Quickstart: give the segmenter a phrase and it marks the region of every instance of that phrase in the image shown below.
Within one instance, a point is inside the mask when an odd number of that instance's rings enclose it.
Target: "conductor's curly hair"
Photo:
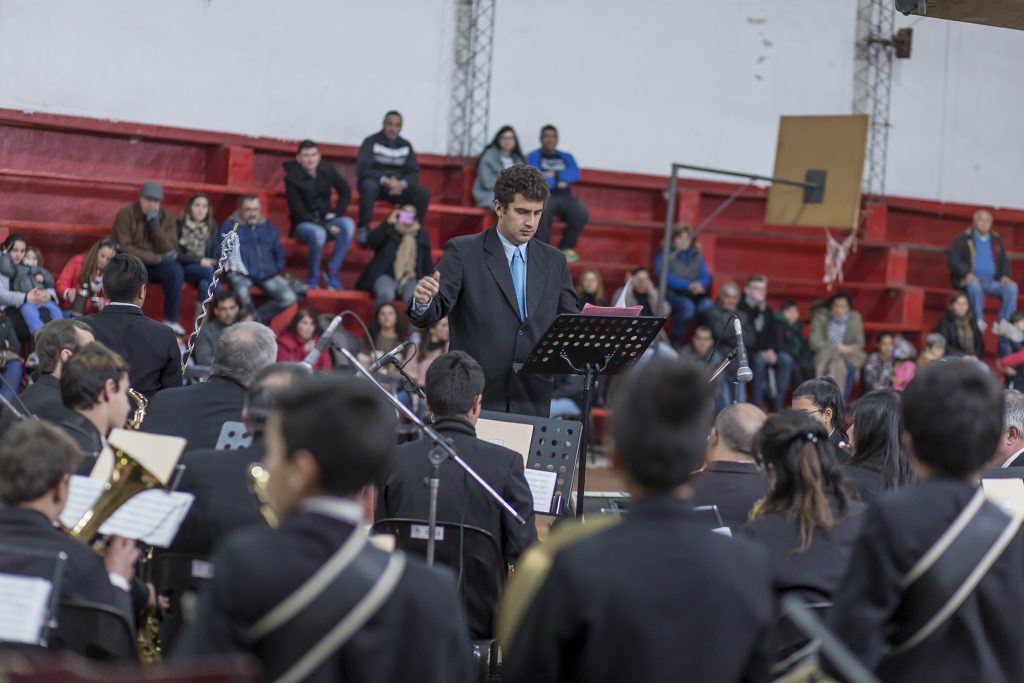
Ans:
[[[524,164],[516,164],[499,172],[494,187],[494,198],[503,208],[507,208],[517,194],[522,195],[524,199],[531,201],[546,201],[550,193],[547,180],[541,172],[534,167]]]

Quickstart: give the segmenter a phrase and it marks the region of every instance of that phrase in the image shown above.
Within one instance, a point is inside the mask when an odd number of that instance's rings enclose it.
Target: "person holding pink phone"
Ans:
[[[428,233],[418,222],[414,205],[406,204],[394,209],[387,219],[369,233],[366,245],[375,251],[374,257],[366,267],[356,283],[356,289],[374,293],[376,306],[392,302],[397,298],[406,301],[411,298],[418,280],[432,272],[431,244]]]

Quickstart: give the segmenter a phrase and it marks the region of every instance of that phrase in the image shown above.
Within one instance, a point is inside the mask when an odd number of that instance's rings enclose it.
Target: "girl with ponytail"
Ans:
[[[768,495],[753,508],[750,521],[744,527],[741,534],[765,546],[771,558],[776,589],[780,594],[794,591],[810,601],[829,601],[845,570],[851,550],[860,528],[864,505],[851,500],[843,481],[834,446],[830,443],[826,428],[800,410],[785,410],[768,420],[755,440],[755,455],[766,472],[770,486]]]

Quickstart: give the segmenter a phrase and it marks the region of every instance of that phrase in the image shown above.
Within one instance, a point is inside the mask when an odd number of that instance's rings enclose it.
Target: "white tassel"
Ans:
[[[843,266],[849,254],[856,251],[856,230],[852,231],[841,243],[834,238],[830,231],[826,230],[827,243],[824,268],[823,282],[826,286],[828,291],[832,291],[833,285],[844,282]]]
[[[182,357],[182,373],[184,373],[194,348],[195,343],[203,323],[208,316],[209,306],[213,301],[217,287],[224,272],[234,272],[242,274],[249,274],[240,256],[239,239],[237,232],[239,226],[236,222],[233,229],[223,236],[221,248],[221,254],[218,265],[207,291],[207,295],[201,306],[201,311],[195,320],[193,331],[189,337],[187,345]]]

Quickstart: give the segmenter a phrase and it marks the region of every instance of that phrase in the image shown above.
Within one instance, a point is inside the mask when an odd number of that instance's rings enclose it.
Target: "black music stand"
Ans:
[[[591,394],[598,376],[618,374],[639,360],[664,326],[666,317],[577,314],[560,314],[554,320],[517,372],[524,374],[569,374],[582,376],[584,381],[582,415],[583,429],[581,434],[578,459],[577,501],[584,500],[588,435],[590,427]],[[578,505],[577,517],[582,517],[582,505]]]

